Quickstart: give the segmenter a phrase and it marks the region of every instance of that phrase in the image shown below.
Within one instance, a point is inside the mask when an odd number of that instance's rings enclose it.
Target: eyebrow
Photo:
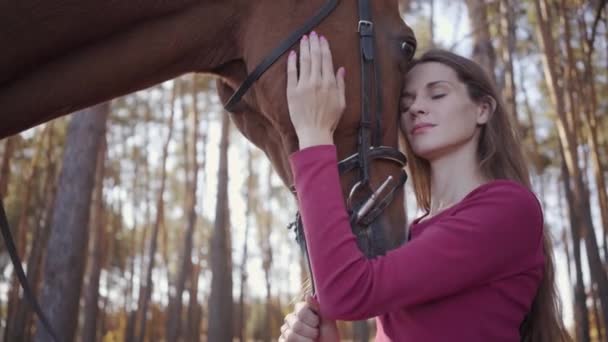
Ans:
[[[438,84],[443,83],[448,83],[450,86],[452,83],[446,80],[437,80],[439,81],[428,82],[430,83],[426,84],[425,88],[429,89],[433,87]],[[414,97],[414,94],[413,94],[409,92],[404,92],[404,96],[407,97]]]

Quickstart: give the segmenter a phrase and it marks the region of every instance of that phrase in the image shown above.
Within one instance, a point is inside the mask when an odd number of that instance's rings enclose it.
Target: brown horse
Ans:
[[[224,103],[252,69],[282,40],[323,6],[325,0],[231,0],[113,1],[90,0],[69,1],[0,0],[0,46],[4,47],[0,59],[0,107],[2,111],[1,138],[82,108],[145,88],[188,72],[210,73],[218,76],[218,92]],[[297,149],[297,138],[287,115],[285,61],[284,56],[263,75],[233,110],[231,117],[243,134],[266,153],[287,186],[292,183],[287,156]],[[316,31],[326,36],[331,43],[335,65],[347,67],[347,108],[335,136],[340,159],[352,154],[357,150],[357,134],[361,112],[359,42],[357,31],[358,10],[356,0],[342,1],[331,15],[316,27]],[[376,60],[381,69],[383,118],[382,141],[384,146],[398,147],[397,112],[402,70],[408,61],[401,48],[403,41],[413,41],[413,32],[400,18],[397,0],[372,1],[376,47]],[[381,216],[390,250],[404,239],[404,214],[402,192],[398,191],[395,198]],[[371,165],[371,185],[376,188],[389,174],[398,177],[401,168],[390,163],[378,161]],[[353,185],[355,174],[351,172],[342,178],[344,191]]]

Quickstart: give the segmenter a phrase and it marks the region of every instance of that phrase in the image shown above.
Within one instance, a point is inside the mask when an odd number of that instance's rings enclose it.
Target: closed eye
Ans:
[[[439,95],[435,95],[431,97],[434,101],[435,100],[442,98],[446,96],[446,94],[437,94]]]

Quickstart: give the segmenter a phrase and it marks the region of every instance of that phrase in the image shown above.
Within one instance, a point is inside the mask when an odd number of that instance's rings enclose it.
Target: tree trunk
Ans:
[[[509,114],[515,122],[519,122],[518,116],[515,80],[513,61],[513,52],[516,51],[516,29],[515,12],[517,8],[517,1],[513,0],[504,0],[500,3],[501,31],[502,40],[507,43],[501,47],[501,52],[500,54],[502,62],[504,65],[504,86],[502,87],[503,93]]]
[[[484,68],[492,80],[495,81],[496,54],[491,41],[490,29],[487,12],[487,6],[485,0],[466,0],[470,21],[472,25],[473,35],[473,45],[472,58]]]
[[[220,146],[220,157],[218,175],[218,184],[215,221],[213,229],[213,235],[211,243],[211,268],[212,272],[211,291],[209,300],[208,341],[232,341],[232,311],[233,307],[232,290],[232,275],[231,242],[229,209],[228,194],[228,153],[230,118],[224,113],[222,120],[222,132]]]
[[[584,67],[583,75],[580,75],[579,69],[574,67],[574,57],[570,58],[573,66],[573,70],[577,72],[578,86],[574,91],[582,92],[581,96],[586,100],[581,102],[585,105],[584,115],[582,117],[585,124],[588,129],[587,141],[591,154],[593,166],[593,172],[596,182],[596,188],[600,209],[601,222],[603,223],[603,229],[602,236],[604,251],[604,262],[608,263],[608,248],[606,238],[608,234],[608,191],[605,180],[606,168],[600,155],[600,139],[598,131],[602,128],[598,122],[599,117],[596,87],[596,81],[593,76],[596,74],[592,58],[594,52],[595,36],[587,37],[588,28],[583,17],[579,15],[579,30],[581,33],[581,40],[583,43],[584,57],[581,62]],[[566,20],[568,15],[576,9],[567,8],[563,0],[562,1],[562,11]],[[602,1],[595,17],[599,18],[603,6],[606,6],[606,1]],[[597,24],[596,20],[591,31],[595,31]],[[566,43],[570,45],[569,39]]]
[[[250,228],[250,217],[252,214],[252,196],[254,188],[253,152],[250,146],[248,150],[247,168],[248,172],[246,196],[245,230],[243,248],[243,253],[240,268],[240,285],[238,330],[240,342],[246,342],[245,321],[245,309],[246,311],[245,302],[245,292],[247,279],[248,277],[246,267],[248,256],[248,239]]]
[[[199,264],[192,264],[192,272],[190,277],[189,292],[190,296],[188,310],[186,329],[187,332],[186,337],[186,341],[199,341],[201,334],[202,306],[198,302],[198,280],[201,268]]]
[[[49,238],[47,256],[45,263],[41,305],[61,341],[73,341],[76,330],[81,289],[85,263],[88,237],[88,227],[91,196],[93,190],[98,151],[105,134],[109,103],[104,103],[74,114],[68,129],[66,145],[53,215],[51,233]],[[52,336],[40,325],[36,331],[35,341],[39,342],[52,341]]]
[[[594,327],[596,332],[597,340],[600,341],[607,341],[604,338],[605,332],[605,328],[603,328],[601,323],[602,319],[601,318],[599,300],[597,291],[595,286],[591,286],[590,290],[590,294],[592,299],[592,307],[594,315],[594,322],[595,326]]]
[[[589,192],[582,175],[577,164],[578,160],[576,123],[572,109],[567,113],[565,106],[564,91],[559,78],[559,72],[555,58],[555,43],[549,25],[552,21],[551,14],[545,0],[535,0],[535,7],[539,23],[538,28],[543,55],[543,63],[550,96],[558,115],[557,126],[567,169],[572,179],[573,193],[577,215],[583,227],[583,234],[592,281],[597,284],[602,308],[602,313],[604,320],[603,324],[608,327],[608,277],[602,264],[590,210]]]
[[[32,221],[32,213],[37,211],[30,208],[30,204],[36,183],[34,182],[38,177],[37,169],[44,150],[44,146],[47,135],[49,135],[52,127],[47,125],[37,138],[34,154],[23,177],[22,193],[19,219],[17,228],[12,234],[17,234],[16,245],[18,255],[21,256],[22,260],[26,258],[26,249],[27,241],[28,223]],[[17,333],[15,325],[21,324],[15,321],[15,316],[18,311],[20,289],[20,285],[14,270],[10,278],[10,287],[8,296],[9,298],[7,308],[7,317],[4,335],[4,341],[13,341],[20,340],[21,336],[14,334]]]
[[[183,250],[183,255],[181,261],[181,265],[177,279],[175,299],[173,301],[173,307],[168,318],[167,337],[167,341],[178,341],[181,335],[182,297],[184,290],[187,277],[191,272],[193,241],[197,215],[196,210],[197,200],[198,175],[199,169],[197,144],[199,132],[199,125],[198,112],[195,107],[192,113],[192,122],[191,155],[186,155],[186,159],[190,158],[192,166],[191,172],[186,172],[187,178],[189,173],[191,174],[191,180],[186,180],[187,208],[187,227],[184,235]],[[185,138],[187,147],[188,134],[186,134]],[[193,97],[196,97],[196,93],[193,93]],[[187,161],[186,165],[190,165]]]
[[[161,182],[157,197],[156,208],[156,215],[151,237],[150,238],[150,244],[148,256],[148,263],[146,271],[146,280],[142,284],[140,289],[139,326],[140,328],[137,334],[137,341],[143,342],[146,334],[147,313],[149,304],[150,297],[152,292],[152,272],[154,267],[158,236],[160,227],[164,220],[164,206],[163,197],[165,189],[166,175],[166,165],[168,154],[168,147],[172,137],[174,121],[174,114],[175,92],[173,92],[171,102],[170,115],[168,125],[168,134],[163,147],[161,173]]]
[[[53,141],[52,129],[48,135],[47,154],[48,158],[47,160],[43,190],[45,196],[44,201],[45,205],[42,216],[33,235],[32,247],[27,260],[27,276],[33,291],[37,296],[40,282],[40,274],[43,256],[45,254],[50,233],[51,225],[50,221],[52,216],[57,189],[56,178],[56,161],[51,159],[52,151],[55,147]],[[15,315],[13,331],[14,335],[13,341],[30,341],[32,337],[30,328],[32,319],[31,305],[23,298],[21,298]]]
[[[370,330],[368,322],[366,320],[362,320],[362,321],[353,322],[353,341],[356,342],[368,342],[370,339]]]
[[[96,234],[92,240],[92,248],[90,260],[90,268],[88,282],[85,297],[85,302],[84,323],[82,333],[82,337],[83,341],[97,341],[98,329],[97,325],[99,310],[99,289],[101,272],[107,252],[107,244],[106,220],[106,215],[104,211],[103,194],[103,183],[105,172],[104,168],[106,155],[106,144],[102,147],[98,156],[95,194],[93,205],[93,215],[90,221],[90,226]]]
[[[266,294],[266,306],[264,323],[265,327],[263,330],[263,341],[268,342],[271,340],[272,328],[271,329],[272,313],[272,289],[270,275],[273,259],[272,247],[270,242],[272,231],[273,219],[272,221],[271,203],[275,197],[272,188],[272,176],[273,170],[269,167],[267,175],[266,183],[268,194],[266,205],[263,208],[262,216],[263,218],[259,227],[259,241],[263,260],[262,261],[262,267],[264,271]]]
[[[569,172],[565,164],[565,158],[562,158],[562,180],[568,205],[570,215],[569,215],[572,239],[572,248],[575,265],[575,271],[576,275],[574,291],[574,312],[576,335],[576,341],[581,342],[590,342],[589,329],[590,331],[588,309],[586,303],[586,294],[582,271],[581,248],[581,237],[577,212],[574,202],[575,201],[573,193],[570,187],[570,177]]]
[[[124,342],[135,342],[138,307],[138,298],[133,293],[133,289],[136,270],[136,261],[139,249],[139,255],[142,260],[145,253],[145,233],[147,230],[149,219],[149,206],[148,187],[141,188],[141,184],[149,184],[149,173],[148,160],[145,153],[142,153],[138,146],[133,146],[131,152],[131,158],[134,162],[134,166],[132,184],[132,206],[134,211],[138,212],[141,207],[141,202],[144,202],[146,210],[145,215],[145,220],[139,228],[137,219],[138,215],[133,215],[133,227],[131,233],[131,240],[133,244],[133,254],[129,261],[129,281],[126,289],[125,302],[125,313],[127,320],[124,337]],[[134,108],[131,112],[130,119],[134,121],[138,120],[139,101],[136,101]],[[145,130],[143,134],[144,138],[143,147],[149,146],[149,130]],[[144,121],[145,126],[150,123],[150,111],[147,106]],[[135,136],[137,132],[134,124],[128,134]],[[143,164],[143,170],[144,176],[140,180],[140,164]],[[138,229],[142,229],[141,239],[138,239]],[[140,270],[144,269],[141,266]]]
[[[10,161],[13,155],[15,148],[16,142],[19,136],[10,136],[5,141],[5,145],[2,157],[2,161],[0,165],[0,197],[2,198],[8,195],[8,185],[10,178]]]

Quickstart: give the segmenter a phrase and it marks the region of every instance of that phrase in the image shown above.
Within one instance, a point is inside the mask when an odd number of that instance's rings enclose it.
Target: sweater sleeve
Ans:
[[[523,187],[505,182],[472,196],[461,203],[457,211],[430,224],[421,235],[402,246],[374,259],[367,259],[357,247],[356,238],[352,233],[340,186],[335,145],[322,145],[307,148],[295,153],[290,157],[314,280],[322,316],[330,319],[349,320],[365,319],[451,295],[468,288],[480,285],[542,265],[537,253],[542,246],[542,212],[534,194]]]

